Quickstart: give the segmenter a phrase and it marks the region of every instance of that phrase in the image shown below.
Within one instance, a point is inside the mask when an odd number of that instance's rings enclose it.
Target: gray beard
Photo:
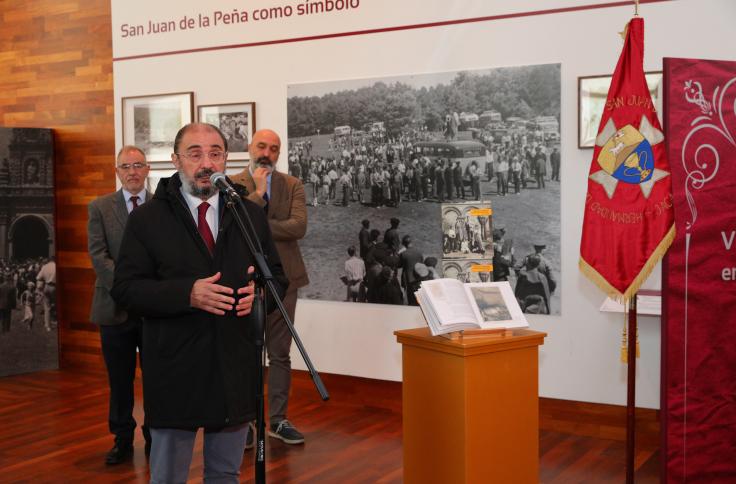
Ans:
[[[202,199],[207,199],[213,196],[216,192],[217,188],[211,185],[206,187],[198,187],[195,180],[190,179],[181,171],[179,171],[179,175],[182,183],[182,187],[185,192],[195,197]]]
[[[256,163],[256,166],[259,167],[265,168],[269,173],[273,173],[274,169],[275,169],[274,165],[270,164],[268,164]]]
[[[268,170],[269,174],[274,172],[275,170],[275,166],[271,164],[265,164],[261,163],[256,160],[251,163],[249,163],[249,170],[251,174],[252,175],[255,169],[260,167],[264,168]]]

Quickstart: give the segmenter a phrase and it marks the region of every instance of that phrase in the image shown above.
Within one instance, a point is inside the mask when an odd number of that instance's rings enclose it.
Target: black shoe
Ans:
[[[248,422],[246,432],[247,432],[246,436],[245,451],[253,448],[255,444],[256,436],[256,428],[253,422]]]
[[[132,444],[124,444],[116,443],[112,449],[107,453],[105,460],[106,465],[115,465],[123,463],[132,460],[133,454],[133,448]]]
[[[268,434],[279,439],[288,444],[300,444],[304,443],[304,436],[294,428],[288,420],[285,419],[277,423],[272,424]]]

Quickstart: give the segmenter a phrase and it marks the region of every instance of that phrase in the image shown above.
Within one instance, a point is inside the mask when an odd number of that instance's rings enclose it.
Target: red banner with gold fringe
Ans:
[[[628,300],[638,289],[664,254],[673,240],[674,234],[670,170],[663,142],[664,138],[647,85],[643,69],[644,23],[642,18],[636,17],[629,22],[626,30],[624,46],[614,73],[601,120],[589,174],[579,261],[580,270],[611,297],[620,300]]]

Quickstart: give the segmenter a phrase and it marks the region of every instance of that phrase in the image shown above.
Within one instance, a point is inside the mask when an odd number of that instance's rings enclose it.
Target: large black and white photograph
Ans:
[[[248,158],[248,144],[255,131],[255,102],[236,103],[213,105],[198,105],[198,121],[211,124],[220,128],[228,143],[228,160],[243,160]]]
[[[316,299],[379,302],[370,298],[372,281],[390,280],[401,288],[403,304],[414,304],[412,286],[430,262],[438,274],[449,244],[455,257],[493,258],[493,280],[509,280],[514,287],[535,244],[545,244],[547,265],[556,280],[560,281],[560,65],[543,65],[496,68],[290,85],[287,89],[289,172],[304,181],[310,221],[307,235],[301,244],[312,282],[299,296]],[[470,202],[493,204],[493,223],[479,224],[471,240],[467,226],[459,247],[457,232],[452,242],[441,204],[464,204]],[[356,285],[344,267],[351,257],[363,260],[366,276]],[[405,235],[410,239],[414,264],[399,261]],[[552,315],[560,312],[559,288],[548,300]],[[366,259],[369,247],[386,257]],[[348,256],[348,248],[353,247],[357,255]],[[505,248],[496,256],[493,247]],[[369,224],[361,230],[361,220]],[[392,219],[399,221],[393,230]],[[348,295],[352,286],[355,297]]]
[[[193,93],[189,92],[179,93],[131,97],[122,97],[122,122],[123,144],[136,146],[144,151],[147,161],[152,162],[162,161],[168,162],[173,151],[173,141],[179,129],[193,120]]]
[[[463,258],[468,259],[487,258],[492,259],[493,255],[492,224],[492,210],[489,202],[467,202],[463,203],[442,204],[441,209],[442,216],[443,248],[443,259],[456,259]]]
[[[56,314],[56,279],[54,213],[53,133],[48,129],[0,128],[0,376],[58,368],[58,332]]]

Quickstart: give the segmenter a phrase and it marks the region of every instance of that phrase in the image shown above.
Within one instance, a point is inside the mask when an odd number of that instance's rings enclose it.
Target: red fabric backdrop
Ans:
[[[677,233],[667,257],[663,280],[664,285],[662,367],[663,453],[665,460],[666,482],[736,482],[736,103],[736,63],[687,59],[665,59],[665,121],[668,156],[671,168]]]

